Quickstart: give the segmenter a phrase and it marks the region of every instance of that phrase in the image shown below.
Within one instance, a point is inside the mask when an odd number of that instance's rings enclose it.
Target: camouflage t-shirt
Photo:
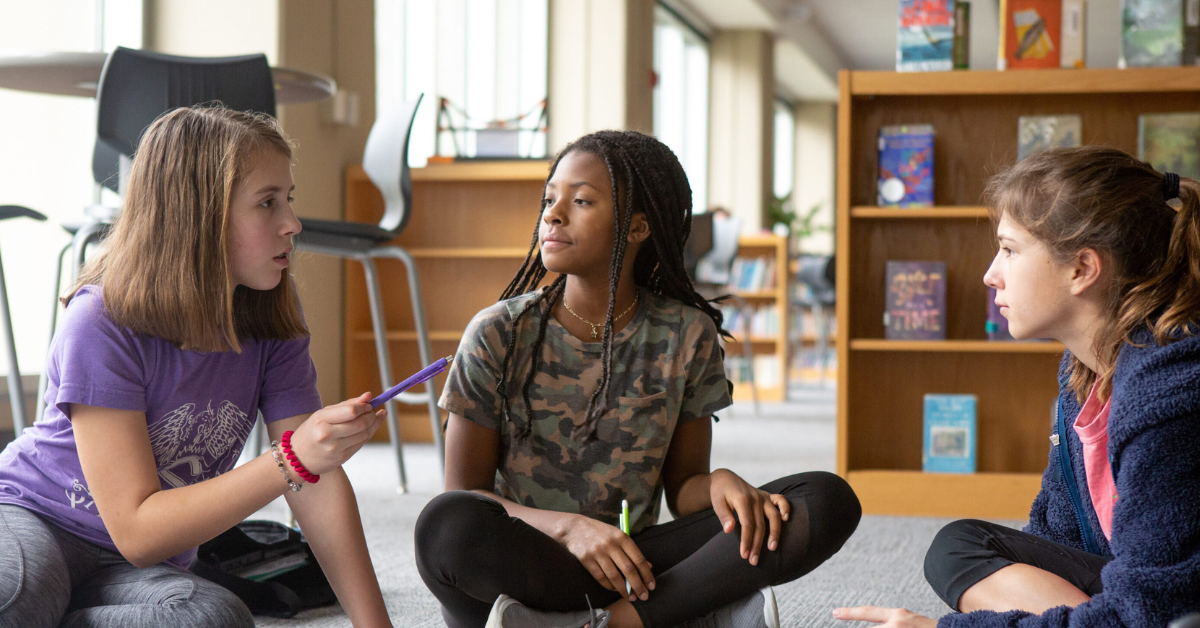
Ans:
[[[663,487],[661,474],[675,428],[680,423],[705,418],[731,404],[716,327],[704,312],[669,298],[642,290],[636,312],[630,322],[614,338],[608,411],[599,419],[594,438],[584,444],[571,431],[583,422],[588,402],[600,382],[602,343],[584,342],[572,335],[551,316],[530,395],[534,417],[529,438],[517,439],[528,418],[521,391],[529,370],[540,319],[540,307],[522,317],[506,387],[511,421],[502,420],[501,401],[495,391],[514,319],[535,292],[497,303],[476,315],[465,332],[438,405],[486,428],[500,430],[500,451],[495,493],[512,501],[543,510],[579,513],[616,526],[622,499],[628,500],[633,533],[657,522]]]

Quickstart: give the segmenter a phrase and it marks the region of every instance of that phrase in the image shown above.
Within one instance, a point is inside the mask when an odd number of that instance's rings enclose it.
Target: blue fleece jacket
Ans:
[[[1186,613],[1200,611],[1200,336],[1192,336],[1158,347],[1147,331],[1133,338],[1145,347],[1126,344],[1120,352],[1113,380],[1108,450],[1118,496],[1114,509],[1111,541],[1106,540],[1088,494],[1081,443],[1072,426],[1081,408],[1073,392],[1066,388],[1068,353],[1059,374],[1061,411],[1066,423],[1065,442],[1052,446],[1041,489],[1033,504],[1026,532],[1067,545],[1113,558],[1100,573],[1104,591],[1076,608],[1059,607],[1038,615],[1017,611],[1000,613],[988,611],[943,616],[938,628],[1160,627]],[[1062,474],[1071,473],[1079,490],[1086,534]],[[1072,469],[1060,469],[1058,446],[1068,447]],[[1085,534],[1090,535],[1094,548],[1086,548]]]

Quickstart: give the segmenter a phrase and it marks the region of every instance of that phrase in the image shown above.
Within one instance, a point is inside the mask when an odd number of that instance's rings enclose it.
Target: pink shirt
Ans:
[[[1113,509],[1118,497],[1107,452],[1108,436],[1107,430],[1111,399],[1101,404],[1097,394],[1098,387],[1094,385],[1074,424],[1074,428],[1082,443],[1085,471],[1089,492],[1103,532],[1107,538],[1111,540]]]

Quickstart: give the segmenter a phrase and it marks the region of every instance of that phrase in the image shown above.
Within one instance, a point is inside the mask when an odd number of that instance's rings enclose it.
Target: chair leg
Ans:
[[[12,417],[15,436],[19,436],[27,425],[24,402],[24,396],[17,356],[5,280],[3,270],[2,263],[0,263],[0,323],[3,327],[2,331],[6,345],[8,366],[8,387],[12,409]]]
[[[56,328],[57,316],[59,308],[59,292],[61,288],[61,278],[65,256],[72,248],[74,242],[68,242],[59,253],[54,280],[53,299],[52,308],[49,319],[49,334],[47,338],[47,348],[52,342]],[[48,383],[48,364],[43,367],[39,375],[36,404],[36,411],[34,417],[34,421],[40,420],[45,410],[45,394]]]
[[[404,248],[393,246],[373,250],[372,255],[390,257],[401,260],[406,268],[411,304],[413,309],[414,325],[417,338],[419,355],[422,365],[429,365],[433,360],[428,329],[425,318],[418,269],[414,258]],[[437,392],[434,380],[430,379],[425,385],[426,391],[426,402],[430,418],[434,443],[438,454],[439,470],[445,471],[445,455],[440,410],[437,405]]]
[[[373,259],[365,256],[357,259],[363,264],[368,292],[368,296],[382,387],[381,391],[390,388],[395,380],[393,379],[387,333],[378,279],[377,269]],[[390,442],[397,460],[399,480],[398,493],[407,493],[407,480],[399,431],[397,406],[394,400],[389,400],[386,405]]]

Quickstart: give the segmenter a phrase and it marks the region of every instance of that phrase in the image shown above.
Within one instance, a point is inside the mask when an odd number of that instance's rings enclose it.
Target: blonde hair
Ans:
[[[1117,357],[1123,344],[1135,344],[1133,333],[1147,328],[1160,346],[1196,332],[1195,322],[1200,320],[1200,181],[1179,178],[1178,209],[1169,204],[1169,180],[1149,165],[1117,149],[1094,146],[1052,149],[1030,157],[992,178],[987,190],[994,225],[1004,216],[1047,246],[1053,259],[1064,264],[1086,248],[1097,250],[1111,267],[1111,283],[1106,292],[1107,319],[1093,343],[1099,367],[1095,373],[1072,355],[1069,382],[1081,404],[1099,377],[1099,396],[1109,398]]]
[[[253,158],[262,151],[276,151],[290,159],[293,151],[276,120],[268,115],[234,111],[216,103],[172,110],[160,116],[145,132],[133,162],[122,212],[105,242],[104,250],[85,266],[70,293],[62,299],[65,306],[84,284],[101,286],[108,315],[116,323],[138,333],[159,337],[183,349],[199,351],[239,351],[246,340],[290,339],[308,335],[288,268],[282,270],[279,285],[263,292],[235,284],[230,265],[230,206],[235,188],[241,183]]]

